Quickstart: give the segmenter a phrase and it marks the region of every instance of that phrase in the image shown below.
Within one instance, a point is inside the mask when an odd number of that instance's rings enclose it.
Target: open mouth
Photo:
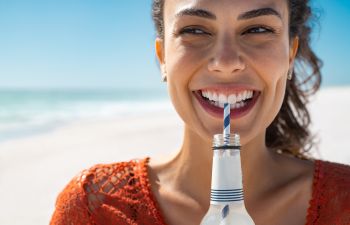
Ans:
[[[204,90],[199,90],[193,92],[196,98],[204,109],[206,111],[213,116],[223,118],[224,103],[230,103],[231,109],[231,115],[230,113],[231,118],[236,118],[241,117],[247,114],[253,107],[257,101],[259,97],[261,92],[253,90],[249,90],[241,91],[238,93],[226,94],[222,94],[208,91]]]

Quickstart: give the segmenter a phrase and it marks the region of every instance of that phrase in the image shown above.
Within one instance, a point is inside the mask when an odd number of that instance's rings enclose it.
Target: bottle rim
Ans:
[[[237,149],[239,150],[241,146],[240,143],[240,138],[239,134],[235,133],[231,133],[233,134],[215,134],[213,138],[213,144],[212,146],[214,150],[223,149]]]

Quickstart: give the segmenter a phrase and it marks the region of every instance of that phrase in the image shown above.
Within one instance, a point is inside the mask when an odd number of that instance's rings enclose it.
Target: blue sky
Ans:
[[[153,48],[155,35],[151,17],[151,0],[107,0],[103,1],[91,0],[0,0],[0,87],[53,88],[57,87],[72,88],[99,88],[136,87],[147,86],[153,88],[162,86]],[[316,0],[314,4],[321,12],[321,28],[314,38],[313,46],[325,64],[323,71],[325,84],[336,85],[350,84],[350,73],[348,67],[350,63],[350,30],[347,25],[350,20],[350,0]]]

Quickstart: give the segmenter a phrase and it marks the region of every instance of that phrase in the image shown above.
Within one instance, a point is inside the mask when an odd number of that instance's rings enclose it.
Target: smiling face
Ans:
[[[223,102],[231,102],[231,131],[237,132],[241,135],[242,145],[258,137],[263,140],[266,129],[276,116],[282,104],[286,86],[288,71],[292,63],[297,47],[297,39],[291,44],[289,40],[288,21],[289,15],[287,1],[275,0],[250,0],[166,0],[164,7],[164,38],[156,40],[156,48],[162,71],[167,77],[169,93],[176,110],[188,127],[204,139],[211,141],[213,134],[222,133],[223,121]]]

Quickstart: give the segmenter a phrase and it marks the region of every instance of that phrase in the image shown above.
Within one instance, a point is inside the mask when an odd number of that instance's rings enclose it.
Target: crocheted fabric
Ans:
[[[57,198],[56,209],[51,220],[51,225],[117,225],[121,224],[132,225],[166,225],[151,191],[147,170],[149,158],[142,160],[133,160],[129,162],[123,162],[111,164],[97,165],[81,173],[70,182]],[[350,167],[345,165],[317,160],[315,160],[315,168],[312,199],[310,201],[306,225],[350,225]]]
[[[317,160],[316,159],[312,198],[310,201],[306,225],[350,225],[350,166],[341,164]]]
[[[161,217],[159,208],[157,207],[152,194],[147,174],[147,166],[149,158],[142,160],[133,160],[129,162],[123,162],[112,164],[101,164],[84,171],[74,178],[57,198],[56,209],[50,223],[52,225],[119,225],[166,225]]]

